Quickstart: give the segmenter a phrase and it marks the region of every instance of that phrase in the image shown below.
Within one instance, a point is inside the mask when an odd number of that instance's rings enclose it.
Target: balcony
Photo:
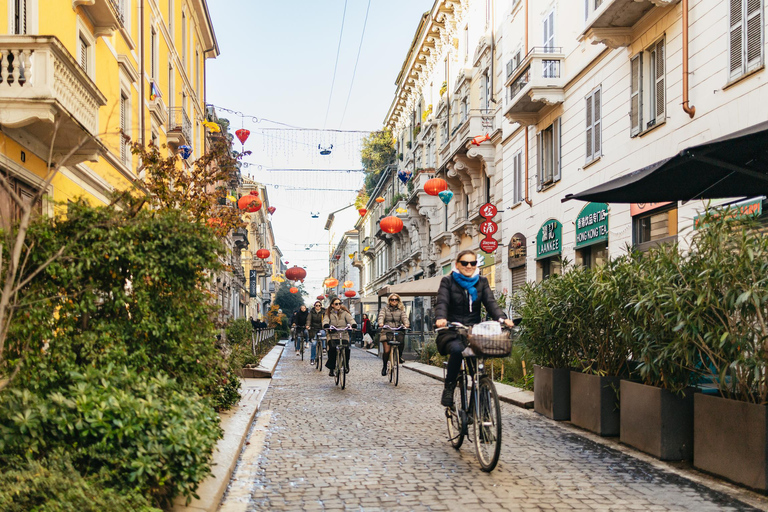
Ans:
[[[96,161],[103,147],[98,139],[99,123],[99,108],[107,103],[106,98],[57,38],[49,36],[2,35],[0,39],[0,123],[4,131],[17,138],[37,145],[41,153],[47,155],[53,142],[53,155],[70,155],[65,164],[72,165],[88,160]],[[56,132],[55,125],[58,120],[60,124]]]
[[[611,48],[627,47],[630,43],[632,28],[647,14],[656,7],[665,7],[675,5],[681,0],[603,0],[599,7],[594,11],[587,21],[586,27],[579,39],[586,38],[593,44],[602,43]]]
[[[248,233],[246,229],[242,228],[239,228],[234,230],[232,237],[235,247],[241,250],[247,248],[249,244],[248,239]]]
[[[73,9],[79,6],[90,18],[94,25],[94,34],[96,37],[105,36],[111,36],[115,30],[117,30],[124,25],[123,0],[72,0],[72,5]]]
[[[530,125],[538,122],[540,112],[547,106],[562,103],[564,99],[565,76],[564,67],[565,56],[560,47],[533,47],[518,67],[514,68],[507,78],[506,85],[508,92],[509,104],[503,115],[511,122],[523,125]]]
[[[175,149],[181,145],[188,145],[192,146],[192,125],[184,107],[172,107],[168,109],[168,128],[167,137],[168,145]]]
[[[161,125],[165,125],[167,120],[168,110],[166,106],[162,97],[158,95],[158,96],[150,100],[148,105],[150,113],[157,124]]]

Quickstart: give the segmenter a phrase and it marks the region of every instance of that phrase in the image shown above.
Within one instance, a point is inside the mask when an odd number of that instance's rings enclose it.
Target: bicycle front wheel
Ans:
[[[316,368],[320,371],[324,370],[323,369],[323,348],[322,341],[318,340],[316,348]]]
[[[490,472],[495,468],[499,460],[502,437],[502,430],[499,399],[493,381],[487,376],[483,376],[479,380],[474,411],[474,440],[477,458],[483,471]]]
[[[301,345],[301,360],[304,361],[304,359],[305,343],[303,339],[302,338]]]
[[[345,389],[346,383],[347,369],[347,365],[346,358],[343,352],[345,350],[341,348],[339,353],[341,354],[340,360],[341,364],[340,370],[341,386],[341,390]]]
[[[393,356],[392,361],[392,365],[393,381],[395,386],[397,386],[399,381],[399,350],[396,346],[392,348]]]
[[[454,449],[458,450],[462,446],[466,432],[466,415],[463,409],[464,404],[466,404],[464,397],[463,375],[460,375],[456,386],[454,390],[454,406],[450,408],[445,408],[446,414],[449,440]]]

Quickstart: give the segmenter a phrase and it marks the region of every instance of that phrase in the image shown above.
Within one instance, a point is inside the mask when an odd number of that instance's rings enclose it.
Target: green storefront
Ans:
[[[537,232],[536,243],[537,281],[546,279],[553,274],[559,274],[561,270],[562,236],[562,225],[557,219],[548,219]]]
[[[575,251],[575,264],[580,266],[591,267],[602,264],[607,261],[608,255],[609,221],[609,206],[605,203],[587,203],[577,217],[575,223],[576,230]]]

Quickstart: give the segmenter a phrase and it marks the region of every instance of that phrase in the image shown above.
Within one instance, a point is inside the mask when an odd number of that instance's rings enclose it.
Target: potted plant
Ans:
[[[570,420],[570,368],[572,359],[571,340],[567,331],[567,323],[562,315],[567,304],[560,302],[562,281],[557,275],[541,283],[527,283],[511,299],[512,307],[522,319],[519,342],[530,355],[530,361],[534,363],[534,411],[557,421]]]
[[[685,263],[676,245],[661,245],[642,255],[632,254],[625,258],[625,264],[636,277],[636,285],[628,296],[623,329],[636,365],[635,374],[639,380],[621,380],[620,390],[621,400],[620,441],[663,460],[690,460],[693,455],[693,384],[697,378],[694,369],[696,354],[691,344],[682,343],[671,320],[675,315],[675,299],[680,295],[675,291],[685,285],[679,270]]]

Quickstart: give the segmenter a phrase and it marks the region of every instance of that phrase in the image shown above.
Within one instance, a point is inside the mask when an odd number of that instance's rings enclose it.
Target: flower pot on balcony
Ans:
[[[556,421],[570,420],[570,368],[552,368],[534,365],[534,411]]]
[[[694,454],[693,465],[697,468],[762,492],[768,492],[768,441],[767,437],[768,413],[766,406],[697,393],[694,398]]]
[[[682,395],[654,386],[623,380],[620,384],[621,407],[620,422],[620,441],[662,460],[690,460],[693,455],[693,390],[689,389]]]
[[[603,436],[618,436],[620,432],[619,394],[620,377],[593,375],[575,371],[570,371],[570,402],[571,422],[575,425]]]

